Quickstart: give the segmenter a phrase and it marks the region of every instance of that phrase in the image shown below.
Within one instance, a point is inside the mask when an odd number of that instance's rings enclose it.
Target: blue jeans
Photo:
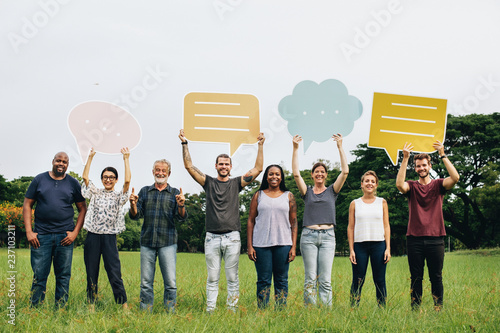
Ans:
[[[270,290],[272,278],[274,277],[274,292],[276,305],[286,305],[286,301],[288,293],[288,273],[289,267],[288,256],[291,246],[274,246],[272,247],[255,247],[257,259],[255,263],[257,274],[257,300],[259,308],[265,308],[269,302]]]
[[[163,299],[164,305],[167,311],[172,311],[175,309],[177,288],[176,287],[176,258],[177,244],[157,248],[153,248],[145,246],[141,246],[141,270],[140,303],[140,309],[152,312],[154,297],[154,282],[156,263],[157,256],[164,283],[164,295]]]
[[[41,246],[36,249],[31,246],[31,265],[34,273],[30,301],[32,306],[36,306],[43,302],[45,297],[47,279],[53,262],[55,278],[56,278],[55,301],[57,307],[64,307],[68,299],[71,271],[73,251],[73,244],[66,246],[61,245],[61,241],[68,235],[65,233],[52,233],[48,234],[38,234],[37,238]]]
[[[218,293],[218,286],[220,278],[221,260],[224,259],[228,292],[227,299],[227,305],[230,310],[236,310],[239,297],[239,289],[238,266],[241,247],[240,234],[237,230],[224,234],[214,234],[207,231],[205,242],[205,253],[207,269],[207,311],[210,312],[216,308],[216,304]]]
[[[301,253],[303,258],[305,274],[304,293],[304,300],[306,305],[311,304],[316,304],[317,295],[322,305],[331,306],[332,300],[331,275],[336,246],[334,229],[316,230],[304,228],[302,232],[300,243],[301,245]]]
[[[352,264],[352,268],[353,276],[350,294],[351,296],[351,305],[354,306],[359,304],[362,289],[365,279],[368,263],[370,261],[372,269],[372,275],[376,290],[376,298],[379,305],[384,306],[386,302],[387,294],[385,278],[387,265],[384,262],[384,255],[386,247],[385,241],[369,241],[365,242],[358,242],[354,243],[354,249],[357,265]]]
[[[435,306],[443,306],[443,293],[442,272],[445,252],[444,237],[419,237],[407,236],[407,250],[408,260],[411,276],[411,305],[414,309],[419,307],[421,303],[422,293],[422,283],[424,272],[425,260],[427,263],[429,276],[431,284],[431,290]]]

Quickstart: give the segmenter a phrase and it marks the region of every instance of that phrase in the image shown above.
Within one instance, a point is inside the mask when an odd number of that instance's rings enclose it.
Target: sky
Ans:
[[[300,152],[300,168],[307,169],[319,158],[339,163],[339,154],[334,142],[327,138],[336,132],[344,134],[343,144],[349,163],[355,159],[349,152],[369,140],[374,93],[414,96],[447,100],[446,114],[458,115],[500,112],[500,2],[496,0],[390,1],[276,0],[152,1],[44,0],[32,1],[0,0],[0,111],[0,174],[9,180],[22,176],[33,176],[50,169],[54,153],[65,151],[70,157],[69,170],[82,175],[85,159],[70,125],[75,108],[91,101],[116,105],[120,111],[110,118],[121,116],[121,122],[107,122],[108,129],[115,128],[114,145],[125,144],[131,148],[132,187],[138,188],[154,183],[151,171],[154,160],[165,158],[172,162],[171,185],[190,193],[198,193],[203,189],[184,170],[178,132],[185,124],[184,97],[191,93],[238,94],[255,96],[258,101],[259,130],[265,134],[264,165],[278,163],[291,170],[292,134],[301,134],[308,143]],[[342,86],[361,109],[350,113],[332,106],[339,118],[320,118],[308,115],[299,121],[280,109],[280,102],[297,91],[295,87],[302,82],[310,84],[312,91],[324,81]],[[215,157],[221,153],[230,153],[230,144],[212,139],[202,142],[188,137],[193,164],[206,174],[215,176]],[[96,182],[103,167],[114,165],[123,176],[123,161],[120,154],[109,154],[115,147],[101,147],[94,159],[89,177]],[[233,154],[233,176],[241,175],[253,167],[257,152],[257,144],[242,144]],[[82,115],[89,117],[91,108],[87,108]],[[327,89],[319,98],[331,96]],[[77,123],[81,133],[85,123]],[[228,132],[220,131],[221,138]]]

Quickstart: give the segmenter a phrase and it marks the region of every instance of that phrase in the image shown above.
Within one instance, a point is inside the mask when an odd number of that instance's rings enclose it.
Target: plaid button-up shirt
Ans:
[[[154,185],[143,187],[138,194],[137,211],[137,215],[131,218],[136,220],[140,218],[144,218],[144,222],[142,226],[141,235],[141,245],[155,248],[169,246],[177,243],[177,232],[175,228],[175,221],[184,221],[187,217],[187,210],[184,218],[178,214],[178,207],[175,196],[181,192],[176,188],[174,188],[169,185],[160,192]]]

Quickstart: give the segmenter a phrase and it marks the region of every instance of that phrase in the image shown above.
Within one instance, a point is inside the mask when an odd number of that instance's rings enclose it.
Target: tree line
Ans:
[[[448,155],[461,177],[459,183],[445,196],[443,206],[446,232],[452,239],[451,245],[456,248],[466,248],[495,247],[500,245],[500,170],[499,166],[500,146],[500,112],[487,115],[475,114],[460,116],[448,115],[445,148]],[[384,150],[368,148],[366,144],[360,144],[352,153],[356,159],[349,164],[350,171],[346,182],[339,194],[336,207],[337,225],[335,229],[338,252],[348,253],[347,230],[349,205],[351,201],[361,196],[360,177],[368,170],[374,170],[380,178],[377,195],[386,199],[388,203],[391,228],[391,248],[395,256],[405,254],[405,237],[408,218],[408,207],[406,197],[399,193],[395,185],[396,177],[400,165],[394,167]],[[0,245],[5,246],[6,232],[9,224],[17,225],[16,244],[20,247],[27,247],[22,216],[22,205],[25,193],[33,177],[20,177],[9,182],[0,174]],[[202,252],[204,247],[205,227],[205,209],[206,199],[205,192],[197,194],[186,194],[186,206],[189,216],[187,220],[177,225],[178,237],[178,252]],[[118,245],[121,250],[137,250],[140,246],[140,233],[142,221],[131,220],[126,213],[126,231],[118,235]],[[240,195],[240,208],[242,251],[246,251],[246,229],[251,198],[261,184],[257,181],[244,188]],[[298,224],[302,225],[304,204],[291,173],[285,169],[285,184],[296,197]],[[431,154],[434,178],[448,176],[442,163],[436,154]],[[332,184],[340,172],[338,163],[333,164],[327,160],[323,160],[329,167],[327,185]],[[300,171],[305,183],[312,185],[310,169]],[[83,229],[75,242],[76,247],[83,244],[86,233]],[[416,173],[409,170],[407,174],[408,179],[417,179]],[[70,173],[74,177],[81,180],[78,174]],[[410,162],[409,169],[414,169]]]

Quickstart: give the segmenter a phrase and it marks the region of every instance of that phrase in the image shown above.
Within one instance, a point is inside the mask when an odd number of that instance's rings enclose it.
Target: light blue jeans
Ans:
[[[164,283],[164,305],[167,311],[172,311],[175,309],[176,301],[176,294],[177,290],[176,285],[176,258],[177,244],[156,248],[141,246],[140,256],[141,258],[141,275],[140,298],[140,309],[152,312],[154,297],[154,282],[156,263],[157,256]]]
[[[241,247],[240,234],[237,230],[223,234],[214,234],[207,231],[205,242],[205,253],[207,269],[207,313],[212,311],[216,308],[216,304],[218,293],[218,286],[220,277],[221,261],[224,258],[228,292],[227,299],[227,305],[230,310],[236,311],[239,295],[239,289],[238,266]]]
[[[316,230],[304,228],[302,232],[300,243],[300,248],[303,259],[305,272],[304,295],[304,301],[306,305],[311,304],[316,304],[317,295],[321,303],[326,306],[331,306],[332,300],[331,275],[336,246],[334,228],[323,230]]]

